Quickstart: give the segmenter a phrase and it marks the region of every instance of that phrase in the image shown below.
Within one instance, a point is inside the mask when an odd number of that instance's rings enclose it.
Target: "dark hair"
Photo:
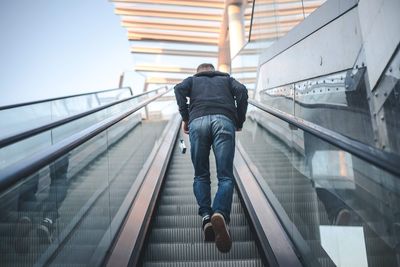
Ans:
[[[210,69],[211,71],[215,71],[215,70],[214,66],[210,63],[204,63],[200,64],[197,68],[197,72],[198,72],[202,69]]]

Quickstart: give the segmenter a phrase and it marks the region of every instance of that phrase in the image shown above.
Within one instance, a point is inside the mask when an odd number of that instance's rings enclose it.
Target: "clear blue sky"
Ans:
[[[120,25],[120,18],[113,13],[113,4],[105,0],[0,0],[0,31],[1,35],[0,48],[0,106],[34,100],[117,87],[120,73],[127,71],[133,66],[133,59],[129,51],[129,44],[125,31]]]

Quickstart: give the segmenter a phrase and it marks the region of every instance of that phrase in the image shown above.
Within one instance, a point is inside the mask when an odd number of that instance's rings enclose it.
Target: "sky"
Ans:
[[[0,0],[0,30],[1,34],[0,45],[0,106],[24,102],[118,87],[120,74],[133,69],[133,58],[129,51],[130,47],[126,31],[120,25],[120,19],[113,11],[114,5],[106,0]]]

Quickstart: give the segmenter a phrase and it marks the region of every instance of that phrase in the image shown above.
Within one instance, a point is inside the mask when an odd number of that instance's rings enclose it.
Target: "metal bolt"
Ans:
[[[349,87],[349,85],[345,85],[345,88],[348,89]]]
[[[377,142],[377,138],[374,138],[374,141]]]
[[[392,72],[393,70],[391,66],[389,69],[389,72]]]
[[[381,120],[383,121],[384,120],[384,116],[381,116]]]
[[[387,96],[387,92],[384,92],[384,96]]]
[[[380,95],[377,93],[375,93],[375,97],[378,97]]]
[[[373,113],[373,115],[375,118],[377,114],[375,113]]]
[[[370,101],[370,97],[368,95],[367,100]]]
[[[363,61],[362,63],[362,67],[366,66],[365,65]]]
[[[357,70],[359,67],[357,63],[356,68]]]

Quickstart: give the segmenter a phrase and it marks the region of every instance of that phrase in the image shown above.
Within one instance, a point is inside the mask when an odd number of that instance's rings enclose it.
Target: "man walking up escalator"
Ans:
[[[212,64],[205,63],[198,66],[196,74],[185,79],[175,86],[175,94],[180,113],[183,121],[183,131],[189,135],[191,150],[191,157],[195,173],[193,189],[199,208],[198,214],[202,217],[202,223],[205,241],[215,241],[218,249],[222,252],[230,252],[232,241],[228,228],[230,217],[234,185],[233,168],[233,162],[235,147],[235,131],[241,131],[245,118],[248,96],[246,87],[227,74],[215,70]],[[209,155],[212,146],[216,161],[218,184],[218,189],[211,207],[211,195],[209,161]],[[191,104],[186,103],[188,97]]]

